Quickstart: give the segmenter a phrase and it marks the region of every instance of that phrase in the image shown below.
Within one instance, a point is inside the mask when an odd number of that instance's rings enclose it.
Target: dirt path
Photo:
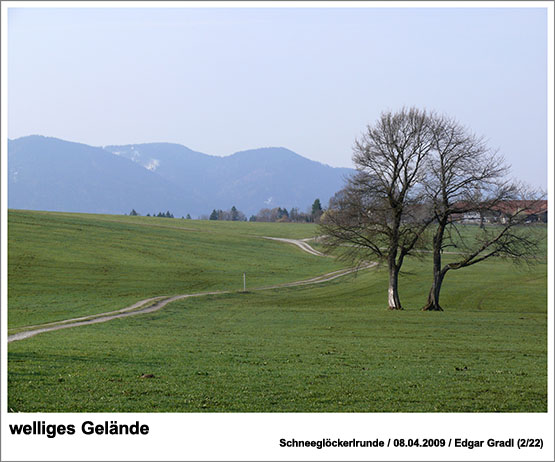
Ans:
[[[293,244],[297,246],[307,253],[318,256],[327,257],[329,256],[316,250],[309,245],[306,241],[313,239],[311,238],[300,240],[283,238],[271,237],[267,237],[265,236],[262,238],[267,239],[274,240]]]
[[[38,325],[22,327],[23,331],[8,336],[8,342],[26,339],[41,333],[85,325],[107,322],[115,319],[149,313],[157,311],[173,301],[193,297],[227,294],[237,292],[230,290],[226,291],[215,291],[178,295],[169,297],[159,296],[140,301],[130,306],[119,310]],[[253,291],[258,291],[323,283],[352,273],[358,270],[374,267],[377,263],[368,263],[361,266],[339,270],[304,280],[284,283],[251,289]],[[264,237],[265,238],[294,244],[307,253],[318,256],[328,256],[310,247],[305,240],[300,240],[280,238]]]
[[[194,294],[187,294],[168,297],[159,297],[143,300],[127,308],[114,312],[102,313],[86,317],[67,320],[35,326],[31,329],[8,336],[8,343],[13,341],[22,340],[31,337],[40,333],[58,330],[68,328],[105,322],[120,318],[149,313],[159,310],[169,303],[184,298],[229,293],[232,291],[215,291],[211,292],[205,292]],[[153,304],[148,304],[153,300],[159,300]],[[135,308],[146,305],[146,307],[137,309]]]

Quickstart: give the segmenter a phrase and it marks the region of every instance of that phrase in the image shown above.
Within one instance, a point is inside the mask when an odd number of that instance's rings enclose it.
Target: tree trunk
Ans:
[[[434,246],[433,251],[433,282],[431,287],[426,305],[421,309],[424,311],[443,311],[443,310],[439,303],[440,291],[444,276],[448,269],[447,267],[443,269],[441,268],[442,262],[441,260],[442,256],[441,252],[442,248],[443,238],[447,222],[447,217],[443,216],[439,221],[437,230],[434,236],[433,243]]]
[[[444,270],[436,271],[434,269],[434,277],[432,286],[430,290],[428,298],[427,303],[422,309],[424,311],[443,311],[443,309],[440,305],[439,301],[442,282],[447,271],[447,269],[442,269]]]
[[[389,310],[402,310],[402,308],[398,291],[398,278],[399,270],[396,264],[390,262],[389,267],[389,278],[388,301],[388,306]]]

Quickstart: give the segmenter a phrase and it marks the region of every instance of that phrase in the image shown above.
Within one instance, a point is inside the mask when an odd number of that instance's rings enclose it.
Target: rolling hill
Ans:
[[[234,205],[249,216],[264,207],[297,207],[305,211],[318,196],[324,205],[332,195],[342,187],[344,178],[354,170],[344,168],[334,168],[305,158],[285,148],[277,147],[248,150],[224,157],[210,156],[177,144],[157,143],[117,146],[95,147],[48,137],[34,135],[8,141],[8,208],[95,213],[127,213],[133,208],[142,214],[170,210],[176,216],[209,214],[212,209],[228,209]]]

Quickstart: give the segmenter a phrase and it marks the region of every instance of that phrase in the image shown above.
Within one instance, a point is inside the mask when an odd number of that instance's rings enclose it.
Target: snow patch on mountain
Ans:
[[[160,161],[157,159],[150,159],[150,161],[145,165],[143,166],[147,169],[151,171],[155,171],[160,164]]]

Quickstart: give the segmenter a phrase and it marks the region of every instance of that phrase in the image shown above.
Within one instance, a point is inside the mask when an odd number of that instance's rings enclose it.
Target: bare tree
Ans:
[[[497,226],[484,227],[486,217],[493,218],[501,212],[501,208],[529,193],[514,185],[503,181],[508,169],[501,156],[487,147],[484,139],[476,136],[453,119],[433,114],[430,119],[432,138],[432,148],[426,160],[427,177],[423,184],[426,191],[427,201],[431,206],[436,225],[433,237],[433,281],[424,311],[442,311],[439,299],[443,281],[448,271],[469,266],[495,256],[505,257],[516,260],[528,257],[536,250],[537,239],[519,226],[527,217],[526,208],[534,206],[534,201],[528,200],[523,207],[505,207],[504,216],[505,223]],[[459,231],[460,224],[468,215],[479,219],[480,228],[470,235]],[[456,248],[461,253],[458,261],[442,266],[442,253],[448,247]]]
[[[537,196],[504,180],[508,170],[501,156],[487,147],[483,138],[477,137],[453,119],[413,108],[395,113],[383,113],[375,126],[369,126],[361,138],[355,142],[353,160],[358,172],[347,180],[345,188],[335,195],[321,220],[320,231],[325,237],[324,243],[328,250],[335,250],[344,258],[360,263],[371,258],[387,264],[389,273],[388,307],[397,310],[402,309],[398,291],[399,275],[405,257],[409,255],[424,255],[415,251],[425,246],[432,234],[433,280],[425,310],[442,310],[439,300],[442,283],[448,271],[473,265],[492,257],[505,257],[517,262],[528,259],[536,252],[539,239],[529,228],[520,226],[530,214],[537,213],[539,201],[530,199]],[[447,247],[455,248],[460,257],[457,261],[442,265],[442,254]],[[470,216],[477,217],[481,226],[473,228],[473,232],[461,232],[461,223]],[[495,226],[485,226],[485,221],[496,221]]]
[[[484,226],[475,229],[475,233],[472,237],[464,236],[452,222],[447,242],[460,241],[452,245],[459,250],[460,258],[441,267],[441,259],[434,259],[434,279],[424,311],[443,311],[439,303],[439,298],[442,284],[446,274],[449,270],[456,270],[476,264],[492,257],[499,257],[509,259],[515,263],[532,263],[536,258],[539,247],[539,242],[544,238],[533,228],[523,225],[541,200],[509,200],[508,203],[526,203],[525,208],[515,209],[509,213],[504,213],[504,223]],[[483,209],[489,211],[497,209],[488,206]]]
[[[424,212],[423,189],[420,185],[424,175],[425,160],[433,145],[428,113],[411,107],[395,113],[384,112],[374,126],[369,126],[361,138],[355,141],[353,160],[358,172],[347,181],[347,186],[331,200],[329,210],[322,216],[320,230],[325,237],[324,244],[329,249],[337,249],[343,258],[361,262],[369,258],[387,263],[389,272],[388,307],[392,310],[402,310],[398,287],[399,272],[406,256],[410,254],[423,235],[424,230],[431,220],[429,214]]]

